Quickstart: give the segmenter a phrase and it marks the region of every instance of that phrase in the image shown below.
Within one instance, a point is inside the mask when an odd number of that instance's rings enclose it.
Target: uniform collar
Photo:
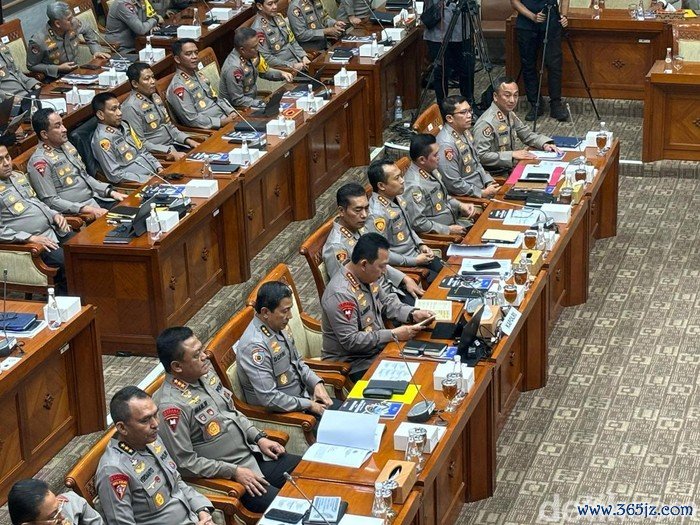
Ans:
[[[268,338],[273,338],[281,334],[272,329],[266,324],[264,322],[261,318],[260,319],[256,313],[253,320],[254,325],[262,334]]]

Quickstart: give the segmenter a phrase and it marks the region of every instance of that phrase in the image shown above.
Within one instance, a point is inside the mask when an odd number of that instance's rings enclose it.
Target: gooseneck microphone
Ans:
[[[4,340],[0,341],[0,357],[7,357],[14,349],[17,345],[17,339],[13,337],[9,337],[7,333],[7,328],[8,320],[6,299],[7,301],[7,281],[8,271],[6,267],[3,271],[3,315],[2,313],[3,326]]]
[[[286,481],[290,483],[303,498],[303,499],[309,503],[311,508],[317,512],[321,517],[321,518],[326,525],[331,525],[325,517],[314,505],[312,500],[308,498],[308,497],[301,489],[290,474],[288,472],[284,472],[283,475]]]

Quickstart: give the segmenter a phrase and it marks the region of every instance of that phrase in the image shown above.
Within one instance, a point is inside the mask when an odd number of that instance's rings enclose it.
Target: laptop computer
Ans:
[[[284,90],[280,89],[271,95],[264,109],[253,111],[251,114],[252,117],[263,117],[274,118],[278,116],[280,107],[281,101],[284,95]]]

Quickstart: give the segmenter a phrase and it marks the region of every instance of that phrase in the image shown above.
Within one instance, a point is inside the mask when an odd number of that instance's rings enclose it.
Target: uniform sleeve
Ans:
[[[340,6],[342,10],[343,8],[348,17],[356,15],[355,14],[355,9],[354,0],[340,0]]]
[[[135,35],[145,35],[159,23],[156,18],[150,18],[143,22],[139,18],[134,11],[131,11],[124,2],[118,2],[110,9],[110,13],[114,8],[116,11],[114,17],[122,21]]]
[[[89,25],[83,24],[76,18],[74,18],[78,23],[79,26],[77,30],[78,34],[82,36],[90,51],[93,55],[98,52],[103,51],[96,37],[95,31]]]
[[[183,494],[188,501],[190,507],[195,513],[204,508],[210,508],[214,506],[209,499],[192,487],[188,485],[183,481],[178,472],[178,485]]]
[[[323,258],[327,275],[328,275],[329,279],[333,277],[335,273],[341,270],[343,266],[343,262],[350,259],[351,255],[345,247],[337,243],[327,243],[323,248]]]
[[[474,145],[479,161],[484,167],[503,168],[510,169],[513,165],[512,151],[498,151],[498,144],[496,144],[495,151],[493,151],[493,142],[498,140],[493,127],[490,123],[484,120],[478,120],[473,131],[474,141]]]
[[[292,49],[296,55],[299,59],[300,61],[303,57],[307,56],[306,52],[296,39],[295,37],[291,43],[290,41],[290,47],[291,45]],[[293,37],[293,32],[292,35]]]
[[[259,73],[260,77],[269,80],[276,81],[283,80],[282,71],[274,68],[269,68],[265,73]]]
[[[540,150],[542,149],[544,145],[554,141],[550,137],[534,132],[516,116],[515,117],[514,129],[521,142],[535,149]]]
[[[279,412],[301,411],[310,408],[311,404],[309,399],[292,396],[278,390],[276,378],[274,374],[272,357],[264,345],[253,342],[245,348],[238,347],[237,359],[239,363],[240,370],[246,375],[263,407]],[[262,356],[262,362],[256,363],[253,358],[253,354]]]
[[[411,228],[420,233],[425,233],[434,232],[440,234],[449,234],[449,226],[433,221],[423,213],[424,207],[423,203],[425,202],[426,196],[421,187],[418,184],[407,186],[404,192],[406,203],[406,212],[409,219]],[[418,197],[419,201],[415,201]]]
[[[406,274],[390,265],[387,265],[386,278],[397,288],[403,281],[406,276]]]
[[[32,186],[35,190],[39,199],[50,208],[59,212],[76,214],[80,212],[80,205],[62,198],[58,195],[55,187],[53,183],[52,172],[54,168],[43,159],[30,159],[27,166],[27,172]],[[42,162],[44,165],[44,171],[43,175],[39,172]]]
[[[291,4],[288,8],[287,15],[291,29],[297,40],[303,42],[318,38],[324,38],[323,28],[314,29],[310,29],[307,24],[302,11],[297,5]],[[295,9],[299,14],[295,14]]]
[[[80,509],[80,516],[79,525],[103,525],[103,520],[99,513],[87,503],[85,499],[74,493],[65,493],[70,495],[71,498]]]
[[[88,184],[100,197],[108,199],[111,198],[112,186],[111,184],[105,182],[99,181],[84,171],[83,174]]]
[[[337,292],[324,295],[322,299],[322,305],[330,326],[342,348],[349,354],[367,354],[381,344],[386,343],[392,340],[391,330],[385,329],[367,332],[360,330],[358,305],[355,297],[349,293]]]
[[[297,352],[297,354],[293,356],[301,373],[302,379],[306,387],[307,391],[311,394],[317,384],[323,382],[323,381],[300,357]]]
[[[165,422],[165,415],[176,411],[179,416],[174,426],[167,423],[162,424],[159,429],[159,435],[164,444],[178,466],[184,472],[190,475],[208,478],[217,477],[232,479],[235,474],[237,466],[231,463],[207,458],[199,455],[194,451],[190,434],[190,428],[193,423],[192,414],[172,403],[160,402],[159,407],[161,418]]]
[[[402,303],[398,298],[396,294],[387,294],[385,290],[380,286],[377,295],[379,300],[383,306],[383,314],[390,319],[402,323],[406,323],[408,320],[409,314],[413,311],[414,307]]]
[[[108,139],[99,139],[96,133],[91,142],[91,149],[105,176],[111,181],[119,181],[124,178],[121,167],[114,154],[114,145],[112,141],[110,141],[110,146],[107,151],[100,144],[101,140],[110,140]]]
[[[132,507],[131,482],[129,474],[123,472],[116,466],[108,465],[98,469],[96,476],[97,491],[104,516],[108,525],[132,525],[136,522]],[[129,480],[121,498],[117,494],[116,490],[111,483],[115,476],[120,478]]]
[[[455,217],[460,217],[462,213],[461,210],[461,205],[460,201],[455,198],[449,197],[448,199],[448,203]]]
[[[443,181],[448,191],[452,195],[481,196],[481,191],[473,185],[466,181],[462,176],[457,158],[459,153],[453,143],[446,142],[439,142],[440,149],[439,156],[439,168],[444,177]],[[447,159],[450,150],[452,153],[452,159]]]
[[[241,77],[238,81],[235,76],[236,71],[239,71],[239,68],[230,68],[222,73],[222,76],[220,82],[225,83],[228,88],[229,100],[228,100],[234,107],[255,107],[260,105],[260,101],[253,97],[244,94],[243,77],[243,73],[240,69]]]
[[[44,63],[44,59],[46,53],[43,47],[36,42],[33,36],[28,43],[27,54],[27,68],[31,71],[41,73],[54,78],[59,76],[58,65],[52,64]],[[38,51],[35,54],[34,50]]]
[[[167,100],[175,112],[179,121],[184,125],[206,129],[217,129],[221,127],[221,119],[218,117],[209,117],[200,112],[196,109],[194,100],[190,92],[183,86],[178,86],[173,88],[172,83],[167,92]],[[181,93],[182,97],[175,93],[176,90]]]
[[[145,138],[146,133],[143,124],[143,120],[132,104],[130,103],[122,106],[123,117],[136,134],[142,141],[145,148],[149,151],[156,151],[162,153],[168,153],[170,149],[169,145],[164,145],[153,142]]]

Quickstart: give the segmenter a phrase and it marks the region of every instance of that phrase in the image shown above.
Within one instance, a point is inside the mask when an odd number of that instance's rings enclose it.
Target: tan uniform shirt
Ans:
[[[58,213],[39,200],[26,175],[18,172],[13,172],[9,179],[0,179],[0,242],[15,243],[23,243],[28,241],[31,236],[36,235],[46,236],[57,243],[57,237],[56,232],[53,227],[53,217]]]
[[[114,184],[124,181],[146,182],[162,167],[157,159],[143,147],[143,143],[131,133],[131,129],[126,121],[122,121],[121,126],[117,129],[99,122],[92,138],[91,148],[107,179]]]
[[[63,522],[63,525],[103,525],[103,520],[99,513],[89,505],[85,499],[73,492],[66,492],[55,496],[62,507],[61,513],[67,522]]]
[[[168,88],[166,98],[181,124],[192,127],[207,129],[219,129],[221,125],[221,120],[233,112],[233,108],[228,101],[218,96],[206,76],[198,72],[193,77],[178,68]]]
[[[60,36],[47,24],[30,38],[28,43],[27,66],[29,70],[42,73],[53,78],[59,77],[58,65],[67,62],[77,62],[78,50],[81,34],[89,47],[90,51],[93,55],[102,50],[96,38],[95,31],[87,25],[82,25],[79,19],[73,17],[71,30]]]
[[[106,21],[106,28],[105,39],[113,44],[119,44],[121,52],[133,50],[135,47],[135,37],[145,35],[158,25],[158,20],[154,17],[147,17],[143,6],[140,0],[115,0],[109,9]]]
[[[283,16],[279,14],[270,19],[259,13],[255,17],[251,27],[258,32],[259,44],[259,51],[271,67],[290,67],[295,63],[301,62],[306,53],[296,40],[293,33],[287,24]]]
[[[257,61],[244,60],[236,49],[233,49],[226,59],[221,70],[219,89],[221,97],[227,100],[231,105],[242,108],[249,107],[262,107],[266,104],[257,98],[257,76],[270,80],[277,81],[283,79],[282,72],[276,69],[270,68],[261,54]]]
[[[179,129],[173,124],[160,96],[156,92],[149,98],[136,91],[132,91],[130,95],[121,106],[123,117],[129,124],[149,152],[169,153],[175,143],[185,145],[189,135]]]
[[[444,177],[443,182],[451,195],[465,195],[481,197],[481,190],[494,180],[484,169],[478,160],[477,154],[473,144],[472,134],[468,131],[463,134],[458,133],[446,122],[436,137],[440,149],[439,156],[439,168]]]
[[[390,242],[389,264],[403,266],[414,266],[418,265],[417,258],[420,254],[420,246],[423,242],[411,226],[406,209],[406,201],[402,196],[398,196],[392,202],[380,195],[373,193],[369,200],[370,207],[367,225],[368,230],[378,233],[385,237]]]
[[[0,98],[4,99],[10,96],[28,96],[30,92],[41,85],[39,81],[24,74],[14,60],[7,45],[0,43]]]
[[[287,14],[290,26],[299,44],[306,50],[322,50],[327,48],[328,42],[324,34],[324,29],[333,27],[337,21],[330,17],[320,0],[292,0],[289,4]]]

